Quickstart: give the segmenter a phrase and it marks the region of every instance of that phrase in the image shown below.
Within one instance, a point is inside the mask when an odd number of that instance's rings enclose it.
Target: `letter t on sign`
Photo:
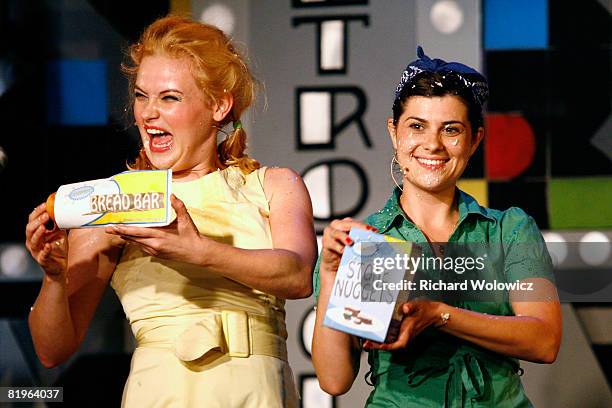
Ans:
[[[317,51],[318,74],[346,74],[348,62],[347,52],[348,44],[348,30],[347,26],[350,21],[361,21],[365,26],[369,26],[369,15],[328,15],[326,16],[316,16],[294,17],[292,21],[293,26],[296,27],[303,24],[312,23],[316,24],[317,42]]]

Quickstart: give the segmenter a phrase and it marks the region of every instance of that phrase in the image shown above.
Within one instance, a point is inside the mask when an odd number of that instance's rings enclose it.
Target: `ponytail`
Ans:
[[[246,133],[242,126],[241,122],[238,120],[234,122],[234,131],[223,141],[217,147],[219,159],[224,166],[238,166],[243,173],[248,174],[257,169],[261,166],[259,162],[249,157],[245,152],[247,147],[246,137]]]

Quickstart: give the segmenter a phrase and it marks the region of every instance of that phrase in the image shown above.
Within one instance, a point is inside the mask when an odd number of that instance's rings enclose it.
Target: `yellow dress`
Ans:
[[[299,404],[292,372],[287,361],[284,301],[192,264],[165,260],[147,255],[135,245],[126,244],[111,281],[121,302],[137,342],[122,399],[122,407],[293,407]],[[264,167],[245,176],[234,166],[188,182],[173,182],[173,191],[185,204],[200,233],[219,241],[244,249],[273,248],[269,221],[269,206],[263,190]]]

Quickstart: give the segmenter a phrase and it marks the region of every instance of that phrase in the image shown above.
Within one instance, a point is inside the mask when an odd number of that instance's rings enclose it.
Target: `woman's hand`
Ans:
[[[336,272],[346,245],[352,246],[353,242],[349,235],[350,229],[354,227],[377,232],[376,228],[349,218],[343,218],[345,219],[332,221],[324,230],[322,242],[322,247],[320,269],[321,271]]]
[[[118,235],[126,241],[137,244],[147,253],[157,257],[191,263],[198,263],[197,257],[201,255],[201,248],[198,244],[204,237],[200,235],[198,230],[191,217],[188,213],[184,203],[173,194],[171,197],[171,204],[175,211],[177,216],[176,220],[169,225],[164,227],[150,227],[146,228],[142,227],[122,226],[118,225],[106,228],[105,231],[110,234]]]
[[[427,327],[441,320],[439,310],[440,303],[431,301],[426,299],[418,299],[406,303],[402,305],[403,317],[399,335],[396,341],[392,343],[378,343],[370,340],[366,340],[363,345],[365,349],[376,349],[388,351],[396,350],[403,348]]]
[[[49,230],[45,225],[52,221],[46,210],[46,204],[42,203],[33,210],[29,217],[26,227],[26,247],[32,256],[41,266],[47,275],[60,275],[65,273],[67,265],[68,243],[66,231],[61,230],[53,223],[53,229]]]

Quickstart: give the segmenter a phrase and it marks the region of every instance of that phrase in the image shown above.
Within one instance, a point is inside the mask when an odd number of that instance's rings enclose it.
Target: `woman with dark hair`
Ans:
[[[558,352],[561,336],[561,312],[551,274],[551,261],[535,221],[519,208],[500,211],[482,207],[470,196],[457,188],[457,182],[484,136],[482,109],[488,95],[486,79],[476,71],[462,64],[427,58],[419,46],[417,60],[408,65],[397,88],[392,117],[386,122],[394,150],[392,162],[399,165],[403,182],[393,192],[383,209],[369,216],[363,223],[350,219],[333,221],[324,231],[323,248],[315,274],[315,292],[318,296],[317,313],[313,342],[313,361],[322,389],[337,396],[349,390],[359,370],[359,359],[362,348],[368,350],[370,366],[369,379],[374,388],[367,402],[367,407],[531,407],[520,381],[518,359],[552,364]],[[369,340],[363,341],[351,335],[323,326],[324,316],[340,259],[346,245],[354,244],[347,233],[352,227],[369,229],[396,238],[417,243],[429,257],[442,257],[446,246],[485,245],[496,258],[487,264],[482,276],[504,282],[520,282],[522,288],[533,286],[536,290],[527,296],[519,290],[504,292],[501,300],[494,296],[481,298],[468,293],[450,298],[417,297],[402,305],[403,316],[399,336],[393,343],[380,344]],[[425,270],[424,278],[443,279],[448,276]]]
[[[143,146],[131,169],[173,169],[172,204],[178,219],[163,229],[120,226],[89,230],[45,230],[50,218],[43,203],[31,213],[26,230],[26,246],[45,272],[42,288],[28,319],[37,354],[44,365],[51,368],[65,361],[77,350],[109,281],[120,299],[137,342],[123,396],[122,407],[296,407],[299,400],[287,356],[284,299],[308,297],[311,293],[311,271],[317,253],[310,199],[300,176],[288,168],[265,168],[246,154],[246,133],[239,118],[254,100],[255,82],[243,58],[224,33],[215,27],[172,15],[152,23],[130,49],[130,62],[125,68],[130,81],[134,116]],[[217,146],[218,131],[225,133],[226,139]],[[228,124],[234,129],[228,133],[222,129]]]

